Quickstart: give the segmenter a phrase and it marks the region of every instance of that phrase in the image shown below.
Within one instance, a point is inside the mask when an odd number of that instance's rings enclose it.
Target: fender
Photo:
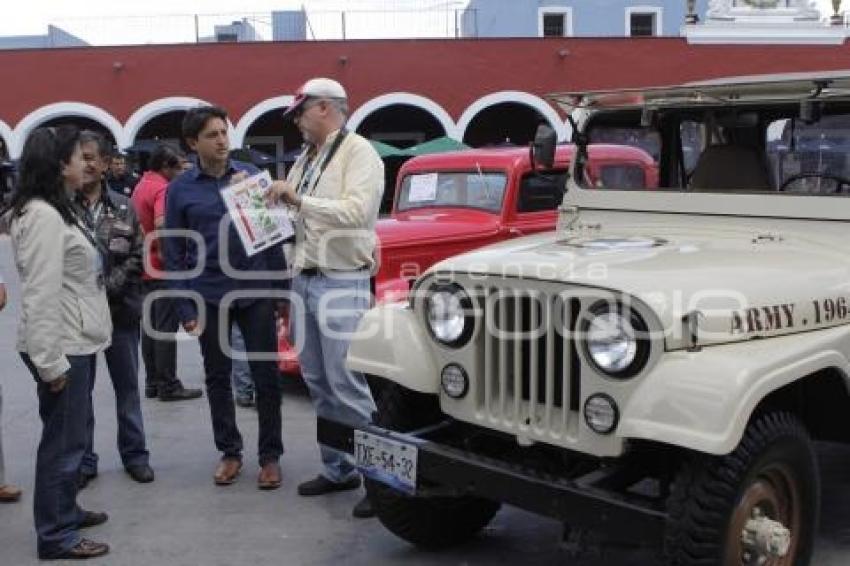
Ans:
[[[434,362],[434,356],[428,345],[429,340],[423,327],[417,323],[416,316],[405,301],[380,305],[370,310],[363,316],[357,331],[351,340],[346,364],[349,369],[386,378],[409,389],[423,393],[439,394],[439,373]]]
[[[410,288],[410,280],[398,277],[387,279],[375,280],[375,294],[376,302],[380,304],[403,301],[407,299]]]
[[[843,326],[824,330],[726,345],[708,347],[698,352],[677,351],[665,353],[659,362],[642,380],[624,406],[618,436],[656,441],[717,455],[731,453],[741,440],[744,430],[755,408],[771,392],[817,371],[835,367],[846,376],[850,373],[850,328]]]

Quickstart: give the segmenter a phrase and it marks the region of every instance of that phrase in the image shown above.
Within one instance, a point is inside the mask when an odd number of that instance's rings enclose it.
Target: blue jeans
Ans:
[[[40,381],[37,371],[26,352],[20,356],[36,380],[40,415],[43,425],[42,434],[37,453],[34,499],[34,516],[39,557],[46,558],[59,554],[75,546],[81,540],[77,527],[84,514],[76,502],[78,474],[87,442],[87,417],[91,410],[90,384],[94,378],[96,363],[95,355],[67,356],[71,367],[67,374],[67,384],[59,393],[50,392],[48,385]]]
[[[247,360],[241,360],[232,358],[232,370],[231,374],[232,384],[235,390],[237,397],[254,397],[254,386],[251,374],[250,366]],[[231,349],[235,352],[246,352],[245,342],[241,332],[237,324],[233,324],[231,331]]]
[[[277,350],[273,300],[266,298],[247,301],[236,301],[229,312],[222,312],[218,305],[206,303],[206,324],[199,338],[205,372],[205,379],[216,448],[227,458],[242,459],[243,440],[235,421],[235,409],[231,383],[232,362],[222,349],[219,339],[219,327],[226,323],[230,329],[231,319],[239,326],[248,352],[275,354]],[[278,461],[283,452],[281,410],[281,386],[276,363],[271,360],[253,360],[249,363],[255,387],[259,429],[258,440],[259,465]]]
[[[295,309],[306,309],[306,312],[296,312],[291,321],[291,335],[298,350],[303,377],[308,388],[316,414],[321,417],[343,420],[354,425],[370,423],[375,404],[364,374],[346,369],[345,362],[351,338],[370,303],[369,276],[365,271],[335,276],[315,275],[296,275],[292,285],[292,292],[300,298],[303,305],[295,305]],[[323,475],[330,481],[343,482],[357,475],[353,458],[349,454],[321,445],[321,456],[324,467]],[[303,329],[299,328],[298,317],[303,321]]]
[[[122,462],[125,467],[144,465],[149,464],[149,454],[146,445],[138,382],[140,329],[138,322],[134,324],[115,320],[111,345],[104,352],[105,358],[115,394],[118,430],[117,443]],[[92,410],[87,423],[88,443],[81,467],[79,472],[94,475],[97,471],[98,457],[93,448],[95,418]],[[94,388],[94,377],[89,388]]]

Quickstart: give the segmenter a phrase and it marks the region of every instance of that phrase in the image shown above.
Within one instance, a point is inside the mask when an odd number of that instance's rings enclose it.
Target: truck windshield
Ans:
[[[659,168],[660,176],[659,190],[698,192],[797,194],[824,196],[850,196],[850,113],[833,113],[800,119],[797,106],[793,108],[740,109],[710,109],[703,112],[658,112],[651,126],[626,124],[624,119],[618,118],[609,124],[604,120],[589,130],[591,144],[602,142],[641,148],[652,156]],[[624,190],[643,190],[639,176],[616,175],[607,180],[606,185]]]
[[[501,172],[457,171],[455,172],[423,172],[406,175],[403,179],[397,205],[399,211],[421,208],[444,207],[455,207],[472,208],[495,212],[500,212],[507,182],[507,175]]]

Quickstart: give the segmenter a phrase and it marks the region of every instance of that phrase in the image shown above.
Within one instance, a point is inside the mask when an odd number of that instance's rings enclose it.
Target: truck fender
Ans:
[[[431,394],[439,394],[439,373],[434,362],[434,356],[429,347],[429,339],[424,328],[417,321],[415,315],[406,302],[396,302],[383,304],[369,310],[363,317],[357,330],[350,343],[347,359],[347,367],[352,370],[385,378],[414,391]]]
[[[835,367],[846,376],[850,373],[849,353],[850,345],[850,328],[842,326],[825,330],[709,347],[697,352],[679,351],[666,353],[641,381],[626,401],[617,434],[623,437],[650,440],[717,455],[730,454],[739,443],[753,411],[766,396],[784,386],[821,370]]]

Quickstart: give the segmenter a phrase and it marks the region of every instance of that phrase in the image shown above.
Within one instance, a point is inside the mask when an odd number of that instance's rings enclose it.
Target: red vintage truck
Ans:
[[[529,148],[476,149],[420,156],[409,160],[400,169],[390,216],[379,220],[376,227],[379,243],[380,264],[374,284],[376,302],[404,299],[412,281],[437,261],[489,244],[516,237],[554,229],[559,205],[566,186],[566,174],[574,154],[574,145],[562,145],[557,148],[553,167],[533,170]],[[649,154],[639,149],[622,145],[592,144],[589,148],[587,174],[592,185],[598,188],[654,189],[658,182],[658,165]],[[284,373],[298,373],[298,359],[289,341],[288,321],[283,317],[279,322],[279,368]]]

